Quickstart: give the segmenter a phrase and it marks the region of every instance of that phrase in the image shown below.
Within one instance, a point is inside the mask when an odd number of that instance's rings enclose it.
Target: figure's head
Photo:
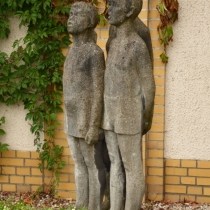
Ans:
[[[69,33],[74,34],[81,33],[90,28],[93,29],[95,28],[98,22],[98,14],[96,8],[90,4],[83,2],[76,2],[71,8],[68,21],[67,24],[67,28]]]
[[[108,8],[109,20],[110,24],[115,25],[119,25],[123,23],[126,19],[130,18],[134,20],[138,15],[140,12],[142,8],[142,0],[108,0]]]

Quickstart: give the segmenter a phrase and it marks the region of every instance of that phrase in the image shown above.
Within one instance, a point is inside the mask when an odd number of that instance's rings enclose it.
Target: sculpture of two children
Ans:
[[[72,6],[68,22],[68,30],[73,39],[73,45],[69,50],[65,62],[63,79],[65,111],[65,130],[73,159],[75,163],[75,172],[76,194],[77,198],[76,207],[86,206],[90,210],[101,210],[102,202],[106,183],[105,170],[102,154],[103,150],[103,142],[100,138],[100,129],[104,129],[106,145],[111,162],[110,183],[110,188],[111,210],[139,210],[143,197],[145,184],[142,166],[141,140],[143,135],[148,132],[151,126],[153,113],[155,89],[152,65],[152,59],[151,38],[143,35],[149,34],[147,29],[137,17],[142,7],[142,0],[108,0],[109,23],[111,24],[110,34],[110,38],[107,44],[108,53],[105,69],[105,64],[103,52],[96,44],[96,36],[94,29],[98,22],[98,17],[96,9],[92,5],[82,2],[77,2]],[[136,27],[134,23],[140,23],[141,27]],[[127,193],[124,195],[125,187]]]

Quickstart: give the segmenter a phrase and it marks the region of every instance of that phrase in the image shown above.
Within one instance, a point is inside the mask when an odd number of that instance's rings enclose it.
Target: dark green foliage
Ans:
[[[13,13],[21,19],[21,25],[29,26],[27,34],[23,39],[17,40],[13,43],[14,50],[9,57],[4,53],[0,53],[0,101],[8,105],[15,104],[22,100],[25,108],[29,110],[25,120],[32,120],[31,130],[36,136],[35,143],[39,145],[40,137],[40,133],[45,131],[49,137],[54,137],[53,129],[55,125],[59,123],[56,119],[56,113],[63,111],[60,107],[62,93],[58,91],[62,85],[62,68],[64,60],[64,56],[61,52],[61,48],[66,47],[70,44],[70,42],[66,28],[66,22],[70,7],[69,2],[64,0],[60,1],[59,5],[55,5],[51,0],[40,1],[30,0],[26,0],[18,1],[18,5],[16,0],[4,0],[6,1],[1,1],[0,6],[6,10]],[[21,46],[23,41],[25,47]],[[44,127],[44,122],[47,126],[47,128]],[[42,148],[38,147],[38,151]]]
[[[62,48],[67,48],[70,42],[66,27],[66,23],[70,9],[70,1],[66,0],[62,0],[57,4],[51,0],[35,1],[37,0],[1,0],[0,5],[0,38],[6,38],[9,33],[9,18],[11,15],[16,16],[21,20],[20,26],[27,26],[28,30],[26,36],[20,40],[16,40],[13,45],[14,50],[10,56],[3,52],[0,52],[0,102],[4,103],[8,105],[16,104],[21,101],[24,105],[24,108],[29,111],[25,119],[31,121],[31,132],[35,134],[35,138],[34,142],[37,146],[37,151],[39,151],[41,160],[40,167],[46,163],[48,169],[52,170],[55,176],[55,180],[58,180],[58,170],[64,167],[65,163],[61,161],[62,147],[55,145],[49,154],[47,160],[45,157],[47,140],[42,146],[40,137],[43,130],[51,143],[53,141],[55,128],[59,123],[56,117],[57,112],[62,112],[61,103],[62,91],[61,93],[62,81],[62,68],[65,58],[61,51]],[[5,134],[1,128],[0,134]],[[53,168],[48,166],[54,164]]]

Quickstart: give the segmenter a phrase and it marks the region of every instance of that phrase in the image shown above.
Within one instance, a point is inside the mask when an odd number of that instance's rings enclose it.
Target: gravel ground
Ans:
[[[70,205],[74,205],[75,201],[73,199],[69,198],[66,199],[56,198],[50,194],[37,192],[33,193],[29,192],[25,193],[2,192],[0,192],[0,193],[0,200],[3,201],[7,201],[15,203],[21,200],[25,202],[23,203],[29,204],[37,208],[38,209],[41,207],[50,207],[54,209],[58,209],[62,207],[67,209]],[[195,202],[173,203],[168,200],[166,201],[159,202],[149,201],[142,204],[141,210],[210,210],[210,204],[200,204]]]
[[[210,210],[210,204],[201,204],[194,202],[187,202],[183,203],[173,202],[168,201],[156,202],[149,201],[147,202],[142,204],[142,206],[141,210]]]

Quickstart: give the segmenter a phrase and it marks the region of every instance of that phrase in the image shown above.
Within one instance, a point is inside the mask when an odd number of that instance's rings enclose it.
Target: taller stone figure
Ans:
[[[152,66],[152,61],[146,45],[137,33],[134,26],[134,22],[140,12],[142,5],[142,0],[108,0],[109,23],[116,27],[116,37],[111,41],[106,62],[104,100],[104,113],[102,126],[105,131],[105,137],[111,162],[110,186],[111,202],[111,210],[121,210],[123,207],[123,196],[124,182],[126,182],[126,187],[125,210],[139,210],[144,193],[144,188],[145,184],[142,165],[142,155],[141,151],[142,135],[148,132],[151,127],[154,106],[155,86]],[[125,168],[125,177],[124,175]]]
[[[68,30],[73,38],[73,46],[69,49],[64,66],[63,85],[65,109],[65,130],[67,134],[67,138],[73,159],[75,163],[75,171],[76,193],[77,198],[76,203],[76,207],[88,207],[89,210],[101,210],[101,205],[105,187],[105,170],[102,158],[102,141],[98,141],[99,137],[99,128],[101,123],[103,102],[104,78],[104,73],[105,65],[103,52],[96,44],[96,34],[94,30],[98,22],[98,15],[96,10],[92,5],[82,2],[77,2],[72,6],[69,17],[68,24]]]

